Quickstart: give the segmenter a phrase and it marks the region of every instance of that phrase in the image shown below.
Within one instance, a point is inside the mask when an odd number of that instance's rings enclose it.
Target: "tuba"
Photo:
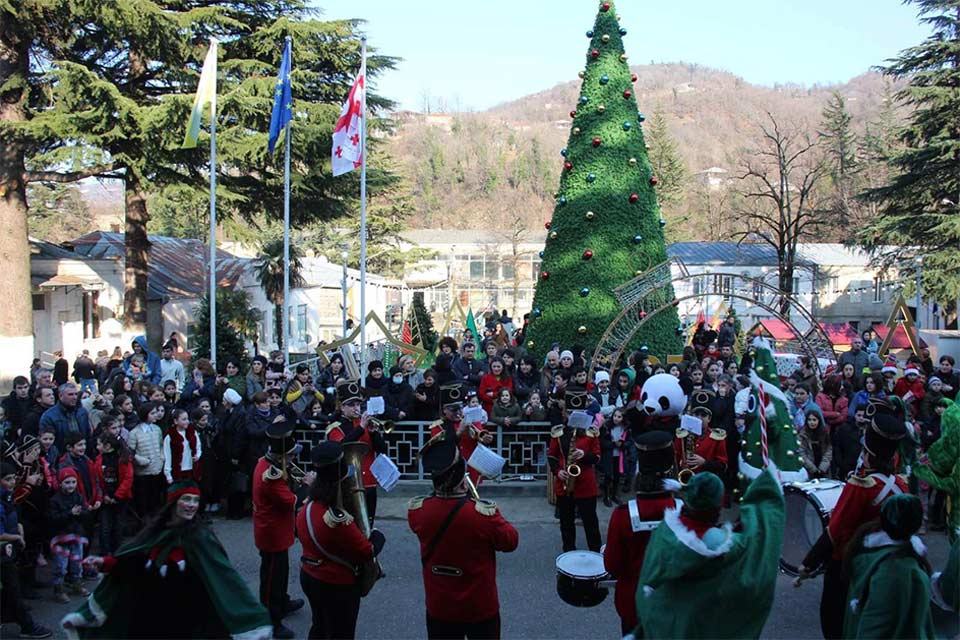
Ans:
[[[354,519],[364,536],[370,538],[371,528],[366,503],[361,469],[363,458],[369,448],[367,444],[362,442],[350,442],[342,444],[345,461],[354,467],[352,482],[349,478],[341,490],[341,496],[344,508]],[[358,584],[362,597],[367,595],[381,575],[381,568],[376,557],[358,567]]]
[[[569,496],[573,496],[574,486],[577,478],[581,473],[581,467],[574,462],[569,461],[576,449],[576,429],[573,430],[566,458],[567,464],[565,469],[568,477],[564,485],[565,494]]]

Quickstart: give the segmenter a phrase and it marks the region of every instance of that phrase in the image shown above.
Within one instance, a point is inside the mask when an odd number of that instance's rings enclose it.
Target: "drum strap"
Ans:
[[[631,524],[631,528],[634,533],[641,532],[648,532],[657,528],[662,520],[655,520],[645,521],[640,518],[639,509],[635,498],[628,503],[628,508]],[[680,508],[680,502],[675,500],[676,508]]]
[[[872,503],[875,506],[880,505],[888,496],[901,494],[902,490],[896,484],[896,476],[877,473],[874,473],[869,476],[883,482],[883,487],[876,497],[874,499]]]

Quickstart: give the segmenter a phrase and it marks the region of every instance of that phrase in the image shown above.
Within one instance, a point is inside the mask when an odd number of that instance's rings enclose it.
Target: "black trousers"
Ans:
[[[466,638],[470,640],[498,640],[500,636],[500,618],[499,614],[491,618],[481,621],[472,623],[444,621],[433,618],[428,612],[426,616],[427,636],[430,640],[462,640]]]
[[[312,623],[308,636],[309,640],[322,639],[343,639],[350,640],[354,639],[361,597],[359,588],[355,585],[351,586],[327,583],[300,571],[300,582],[302,589],[310,604],[312,617]]]
[[[112,555],[122,544],[123,523],[125,519],[127,505],[124,500],[113,504],[102,504],[98,514],[99,524],[99,554],[104,555]]]
[[[0,580],[3,586],[0,590],[0,622],[7,623],[13,621],[19,625],[21,634],[34,629],[34,622],[24,604],[21,594],[17,562],[13,560],[9,560],[0,564]]]
[[[377,506],[377,486],[372,487],[366,487],[364,490],[365,500],[367,508],[369,521],[372,529],[375,518]]]
[[[576,550],[576,528],[575,519],[578,512],[583,523],[588,548],[592,551],[599,552],[602,542],[596,510],[596,497],[577,499],[567,496],[557,496],[557,503],[559,514],[563,552]]]
[[[826,565],[820,608],[820,617],[822,633],[826,640],[837,640],[842,638],[845,612],[848,605],[847,593],[849,585],[848,579],[843,575],[841,562],[831,559]]]
[[[135,475],[133,497],[137,514],[142,520],[147,518],[164,503],[163,494],[166,482],[162,473],[154,475]]]
[[[288,549],[277,552],[268,552],[260,551],[260,582],[259,593],[260,601],[269,612],[272,624],[276,626],[280,625],[289,599],[287,592],[289,577],[289,560]]]

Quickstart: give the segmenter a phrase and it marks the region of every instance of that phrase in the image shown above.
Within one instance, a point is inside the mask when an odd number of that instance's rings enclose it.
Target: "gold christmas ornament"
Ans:
[[[595,215],[593,211],[589,211],[585,213],[585,219],[590,220],[594,219]]]
[[[558,235],[556,231],[552,231],[549,236],[551,240],[552,239],[556,239]]]
[[[573,135],[577,136],[580,135],[581,131],[579,127],[575,127],[572,131]]]
[[[586,334],[587,332],[587,327],[582,325],[578,328],[578,333],[582,335]]]
[[[601,39],[603,43],[607,43],[610,41],[610,37],[608,34],[604,34]]]
[[[598,104],[597,111],[601,114],[605,112],[605,105],[601,104],[599,106]]]
[[[628,58],[627,54],[624,53],[619,56],[620,61],[622,62],[626,62]]]
[[[585,73],[584,71],[580,71],[578,74],[578,77],[582,79],[585,77]]]
[[[637,165],[637,159],[632,157],[628,160],[628,162],[629,166],[634,167]]]
[[[527,344],[528,348],[532,348],[531,349],[535,347],[535,343],[533,340],[529,340]]]

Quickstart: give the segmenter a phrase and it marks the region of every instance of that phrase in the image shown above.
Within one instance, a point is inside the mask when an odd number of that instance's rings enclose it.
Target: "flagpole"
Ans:
[[[366,100],[366,36],[361,36],[361,73],[363,77],[364,87],[362,94],[361,116],[360,120],[361,130],[361,172],[360,195],[360,334],[361,345],[360,349],[361,381],[365,379],[363,374],[366,366],[366,300],[365,296],[366,288],[366,260],[367,240],[366,217],[366,167],[367,163],[366,144],[366,121],[367,117]]]
[[[282,335],[285,366],[289,367],[289,320],[290,298],[289,286],[290,216],[290,164],[292,123],[292,119],[286,123],[285,140],[284,187],[283,268],[283,320]],[[292,69],[292,37],[286,36],[286,43],[291,49],[291,68],[287,70],[288,75]],[[283,110],[288,105],[282,105]]]
[[[210,157],[210,222],[209,239],[210,249],[209,274],[210,350],[210,362],[216,368],[216,288],[217,284],[216,271],[216,192],[216,132],[217,110],[217,93],[214,89],[211,101],[211,134]],[[211,47],[215,45],[215,39],[211,38]],[[214,88],[216,85],[216,78],[214,78]]]

